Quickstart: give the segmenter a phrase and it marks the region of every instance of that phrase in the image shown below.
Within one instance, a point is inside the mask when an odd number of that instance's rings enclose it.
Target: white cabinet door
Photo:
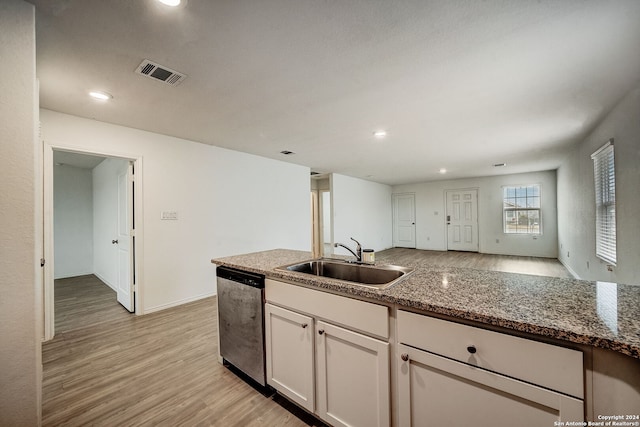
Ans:
[[[265,312],[265,324],[267,371],[267,383],[294,402],[311,412],[315,409],[314,405],[315,397],[313,342],[313,318],[266,303]]]
[[[399,345],[398,396],[398,405],[400,426],[492,426],[496,427],[509,426],[553,426],[555,421],[582,421],[584,417],[582,401],[529,384],[472,366],[403,345]]]
[[[317,413],[322,419],[334,426],[354,426],[369,427],[390,425],[389,344],[318,320],[316,325],[317,383],[318,394],[317,399],[318,408]]]

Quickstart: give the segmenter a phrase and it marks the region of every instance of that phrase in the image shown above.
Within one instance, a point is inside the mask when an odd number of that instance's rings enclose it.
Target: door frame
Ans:
[[[143,247],[144,226],[143,215],[144,210],[143,201],[143,155],[128,153],[116,152],[108,150],[96,149],[43,141],[42,173],[43,229],[44,266],[42,291],[44,332],[43,340],[47,341],[54,338],[55,332],[54,283],[54,235],[53,202],[54,193],[53,176],[54,169],[53,158],[54,150],[70,152],[74,153],[124,159],[133,162],[135,170],[135,185],[133,215],[133,219],[135,226],[135,239],[132,239],[132,245],[131,249],[135,255],[131,267],[135,273],[135,295],[134,299],[136,315],[144,314],[141,305],[144,288],[144,275],[142,261],[144,252]]]

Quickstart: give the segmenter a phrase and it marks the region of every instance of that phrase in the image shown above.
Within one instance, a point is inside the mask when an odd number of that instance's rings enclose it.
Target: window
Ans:
[[[616,230],[615,207],[615,180],[614,151],[613,140],[611,140],[590,156],[594,163],[594,171],[596,214],[596,255],[600,258],[614,265],[616,264],[617,257],[616,252]]]
[[[509,234],[541,234],[541,217],[540,212],[541,208],[540,199],[540,185],[536,184],[535,185],[503,187],[503,217],[504,233]]]

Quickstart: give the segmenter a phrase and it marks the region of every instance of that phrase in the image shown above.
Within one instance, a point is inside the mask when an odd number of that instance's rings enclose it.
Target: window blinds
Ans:
[[[616,264],[616,229],[615,206],[615,178],[614,151],[613,138],[606,143],[606,144],[591,155],[594,165],[595,198],[596,204],[596,255],[602,259],[614,265]]]

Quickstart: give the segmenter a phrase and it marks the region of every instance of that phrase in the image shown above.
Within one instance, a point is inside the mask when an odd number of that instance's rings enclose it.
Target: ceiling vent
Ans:
[[[136,73],[165,83],[172,86],[175,86],[181,83],[187,76],[184,74],[145,59],[137,68]]]

